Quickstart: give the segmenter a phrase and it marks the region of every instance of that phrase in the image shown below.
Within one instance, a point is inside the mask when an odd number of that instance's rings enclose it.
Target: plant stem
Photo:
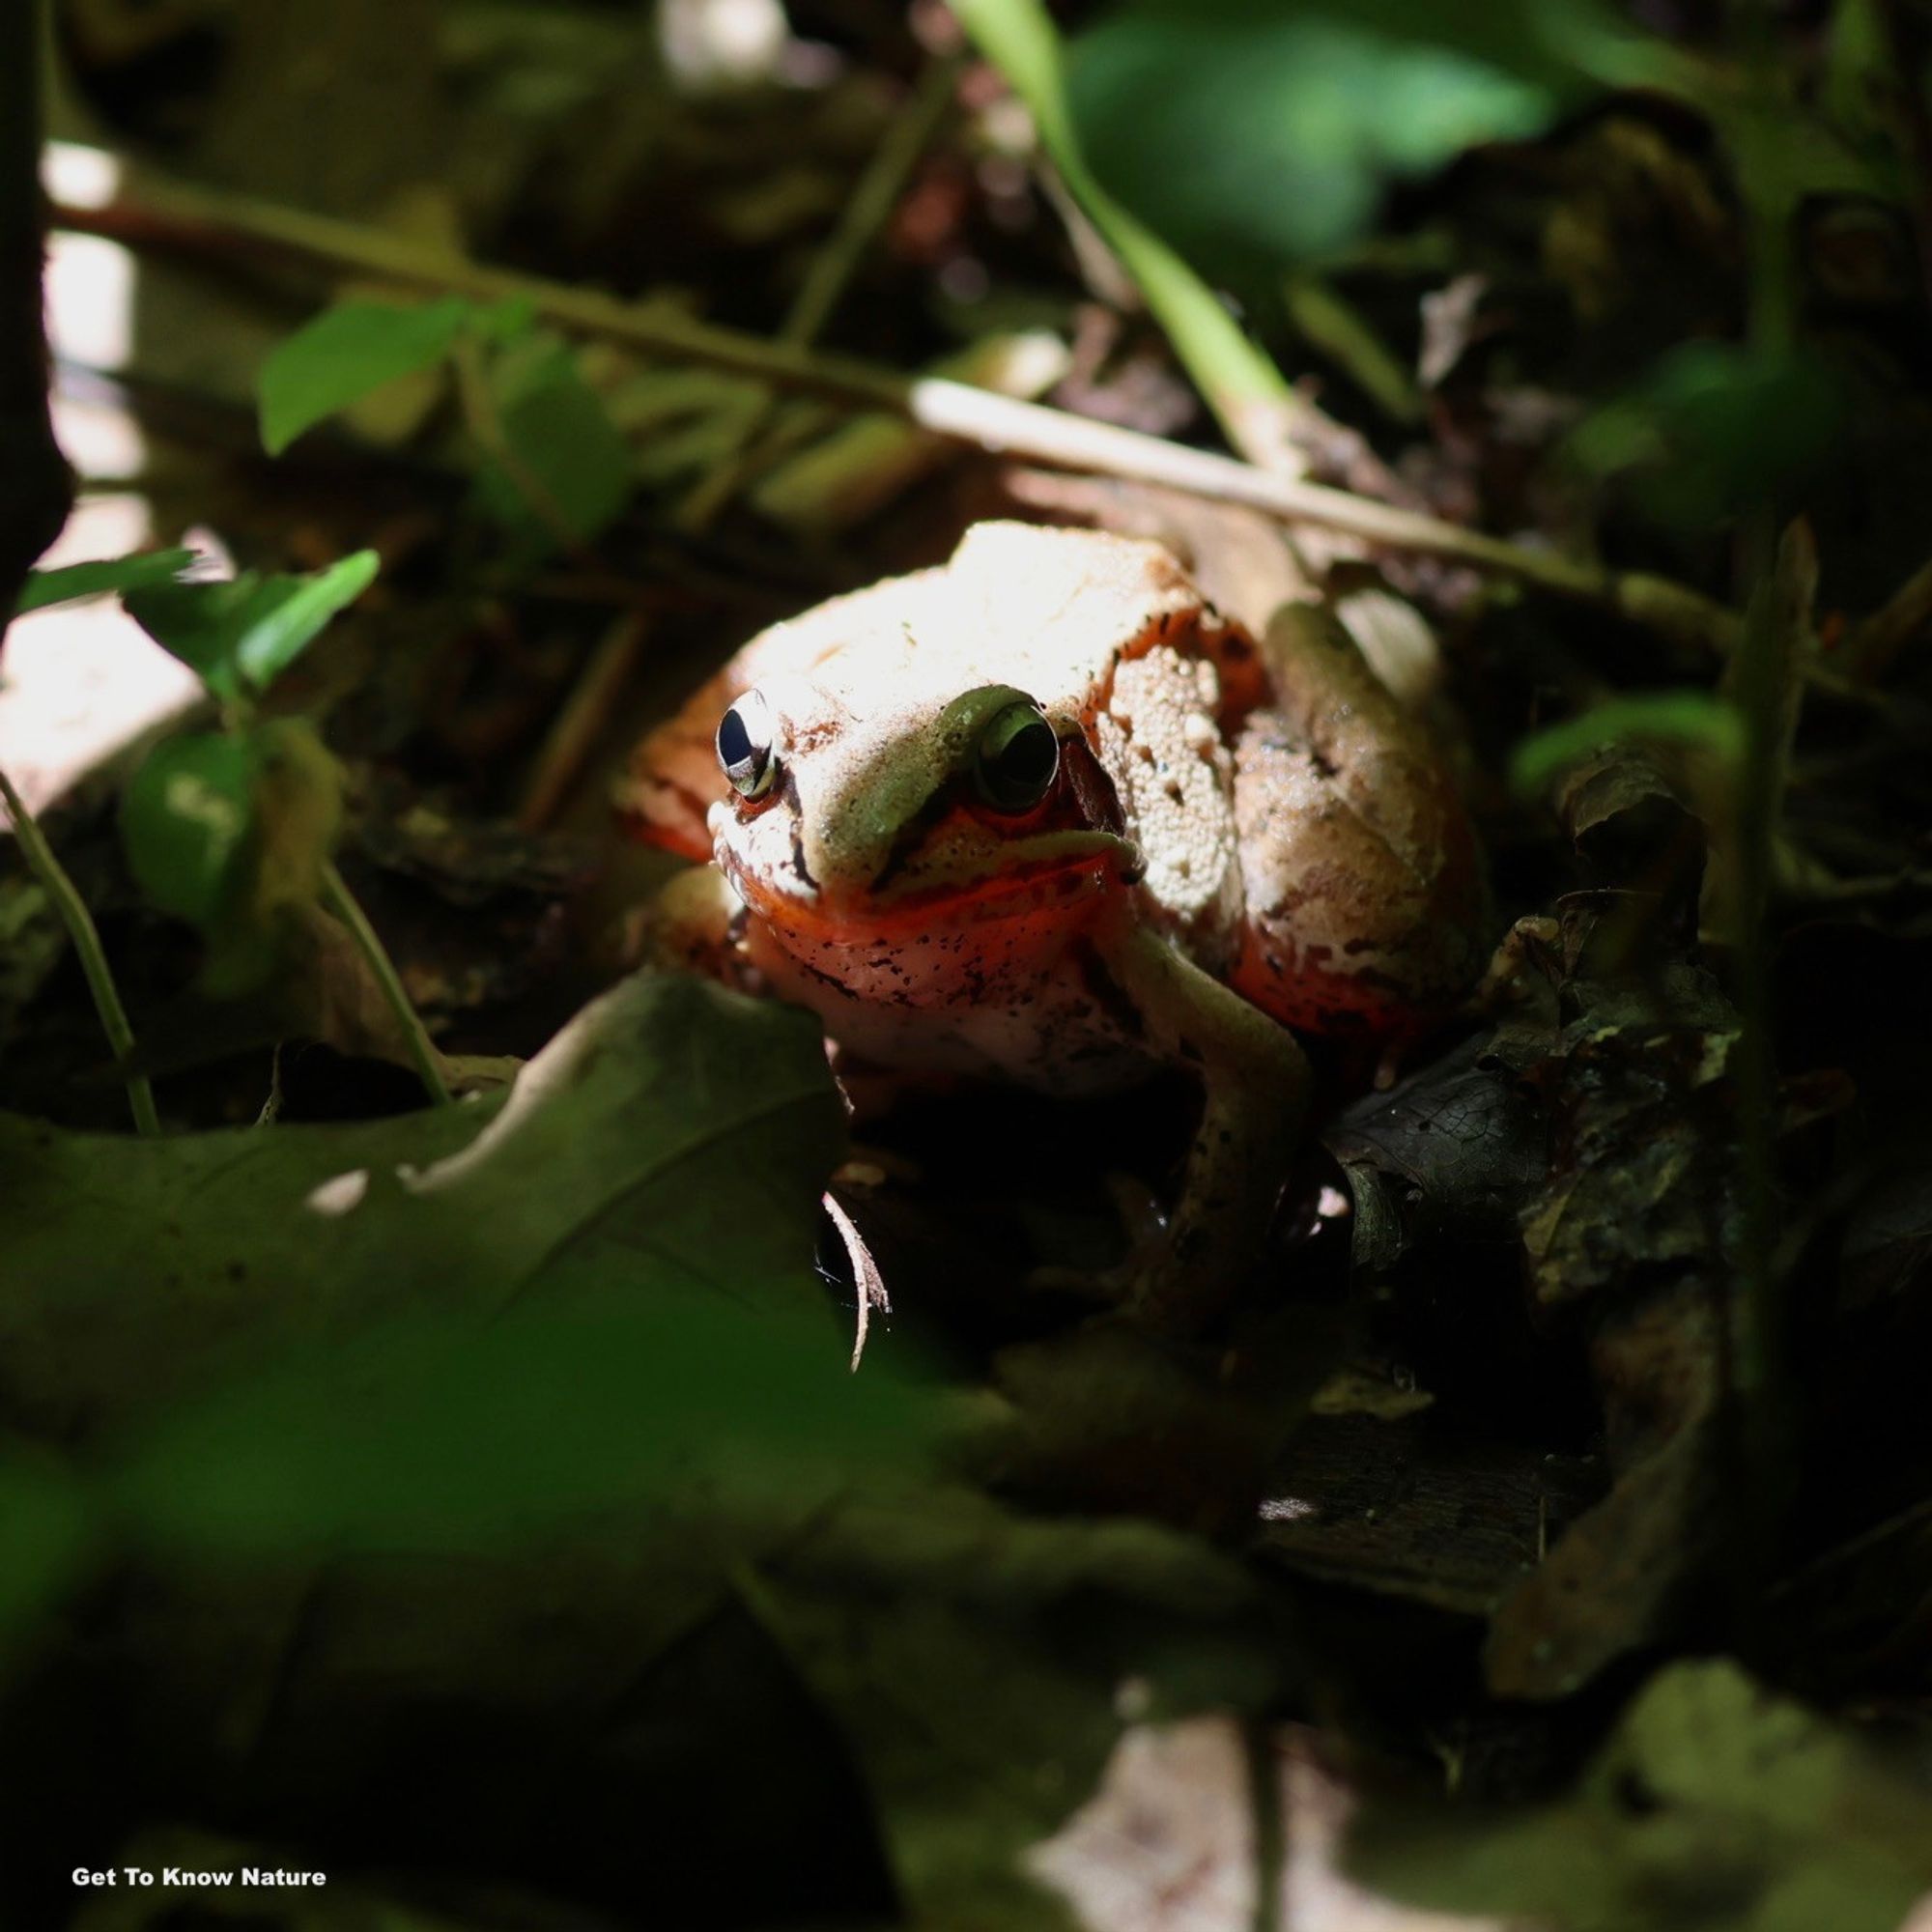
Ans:
[[[1306,422],[1310,409],[1210,289],[1174,249],[1105,190],[1087,163],[1066,99],[1064,51],[1057,26],[1040,0],[954,0],[952,11],[1032,114],[1039,140],[1074,199],[1133,281],[1234,447],[1252,463],[1275,473],[1297,476],[1303,466],[1292,433]]]
[[[1737,1066],[1741,1219],[1736,1296],[1728,1317],[1731,1415],[1740,1555],[1736,1577],[1745,1617],[1757,1613],[1756,1587],[1775,1559],[1792,1475],[1792,1407],[1787,1380],[1788,1321],[1776,1259],[1779,1213],[1776,1119],[1777,1093],[1769,918],[1784,790],[1816,582],[1815,552],[1807,525],[1794,522],[1779,542],[1776,505],[1768,492],[1742,526],[1744,574],[1749,593],[1745,627],[1729,672],[1745,733],[1735,794],[1733,937],[1741,1028]],[[1791,241],[1798,202],[1773,154],[1781,99],[1776,14],[1767,0],[1740,0],[1736,35],[1752,99],[1732,132],[1748,245],[1747,342],[1767,363],[1794,355],[1797,324]]]
[[[952,104],[961,63],[952,56],[931,61],[912,98],[892,122],[853,191],[833,233],[814,259],[779,329],[778,340],[802,346],[813,343],[836,309],[871,242],[897,205],[906,183]],[[742,454],[772,419],[773,398],[760,395],[745,413],[725,449],[722,450],[677,509],[676,522],[686,531],[702,532],[723,508],[746,473]]]
[[[1772,1037],[1773,997],[1768,921],[1784,771],[1787,722],[1798,670],[1800,639],[1810,612],[1786,592],[1809,546],[1800,525],[1788,534],[1774,566],[1757,582],[1736,661],[1736,698],[1745,728],[1733,823],[1733,942],[1741,1034],[1736,1054],[1741,1212],[1736,1298],[1728,1317],[1732,1445],[1742,1553],[1739,1587],[1748,1593],[1773,1558],[1790,1473],[1786,1315],[1776,1263],[1778,1197],[1776,1147],[1777,1079]]]
[[[163,198],[96,210],[57,209],[58,225],[140,245],[226,254],[263,249],[301,257],[340,276],[370,276],[491,301],[523,297],[543,319],[566,332],[619,342],[649,355],[733,370],[778,386],[827,397],[851,408],[903,416],[935,435],[996,453],[1172,488],[1204,498],[1245,504],[1280,520],[1334,529],[1378,547],[1439,556],[1619,612],[1672,639],[1722,653],[1736,641],[1738,615],[1683,584],[1565,558],[1343,491],[1271,472],[1218,454],[938,378],[917,378],[855,358],[771,340],[605,295],[484,267],[459,255],[429,251],[404,237],[210,190],[170,187]]]
[[[897,206],[904,186],[952,104],[961,63],[954,57],[938,57],[930,63],[902,111],[895,117],[858,182],[831,237],[817,253],[780,328],[781,340],[801,344],[814,342],[836,310],[866,253]]]
[[[641,652],[649,627],[644,610],[635,605],[618,617],[592,651],[554,721],[534,759],[515,820],[522,831],[534,832],[548,824],[584,765],[597,739],[615,711],[617,699]]]
[[[125,1068],[134,1053],[135,1039],[90,912],[7,773],[0,771],[0,798],[4,800],[23,859],[49,896],[74,947],[101,1024],[117,1063]],[[126,1073],[126,1086],[136,1131],[143,1136],[159,1136],[161,1129],[150,1081],[144,1074]]]
[[[375,977],[404,1035],[419,1076],[437,1106],[452,1104],[435,1048],[382,941],[330,859],[323,867],[323,902],[349,931]]]

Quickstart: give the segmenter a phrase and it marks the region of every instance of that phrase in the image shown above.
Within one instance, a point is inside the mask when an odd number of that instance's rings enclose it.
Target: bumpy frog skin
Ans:
[[[1163,1241],[1136,1261],[1130,1293],[1146,1320],[1187,1328],[1210,1317],[1254,1258],[1307,1106],[1308,1071],[1293,1030],[1399,1040],[1441,1014],[1478,970],[1483,896],[1473,840],[1457,797],[1418,729],[1320,611],[1285,611],[1260,643],[1216,614],[1160,545],[1082,531],[991,523],[971,528],[948,564],[835,600],[760,635],[639,748],[621,804],[639,835],[717,867],[674,881],[657,919],[657,952],[815,1009],[843,1054],[894,1070],[995,1076],[1056,1094],[1116,1090],[1166,1063],[1190,1065],[1204,1084],[1204,1115]]]

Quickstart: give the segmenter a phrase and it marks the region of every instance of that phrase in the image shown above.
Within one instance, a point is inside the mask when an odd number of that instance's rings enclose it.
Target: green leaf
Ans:
[[[160,909],[205,928],[213,924],[232,904],[242,876],[254,823],[252,792],[255,760],[248,741],[225,733],[172,736],[156,746],[128,782],[121,807],[121,834],[131,871],[149,900]]]
[[[1390,183],[1436,170],[1471,145],[1536,135],[1589,83],[1549,55],[1537,35],[1493,31],[1483,9],[1448,10],[1398,4],[1295,7],[1140,0],[1076,42],[1070,71],[1072,118],[1099,181],[1209,271],[1244,282],[1342,246],[1365,231]]]
[[[761,1319],[735,1301],[665,1299],[662,1279],[647,1268],[620,1286],[612,1280],[585,1306],[542,1305],[502,1320],[472,1317],[386,1321],[344,1345],[304,1350],[185,1406],[132,1448],[116,1497],[156,1541],[233,1550],[460,1548],[521,1539],[585,1513],[636,1505],[682,1481],[696,1460],[731,1465],[735,1488],[796,1489],[806,1470],[830,1471],[883,1452],[900,1454],[922,1419],[910,1389],[881,1374],[853,1378],[831,1328],[812,1308]]]
[[[49,570],[31,570],[14,611],[16,616],[58,603],[171,582],[197,561],[196,554],[186,548],[138,554],[115,559],[93,560]]]
[[[1648,510],[1669,525],[1696,528],[1769,499],[1781,484],[1807,471],[1830,445],[1843,407],[1833,371],[1817,361],[1768,357],[1737,345],[1697,341],[1673,350],[1628,390],[1585,418],[1567,440],[1570,458],[1596,479],[1627,478]]]
[[[857,1378],[812,1266],[818,1191],[839,1146],[839,1117],[817,1029],[800,1015],[670,976],[632,980],[591,1007],[525,1070],[499,1112],[469,1105],[351,1129],[182,1137],[142,1157],[68,1136],[10,1169],[12,1212],[25,1215],[25,1265],[47,1254],[52,1216],[82,1217],[91,1321],[113,1328],[86,1364],[61,1363],[63,1401],[110,1419],[144,1406],[152,1415],[108,1456],[117,1516],[154,1543],[233,1550],[464,1548],[522,1538],[689,1483],[695,1467],[751,1496],[815,1492],[852,1463],[903,1453],[927,1425],[928,1401],[874,1368]],[[76,1318],[71,1291],[11,1271],[0,1334]],[[242,1372],[208,1383],[241,1336],[250,1343]],[[118,1204],[105,1218],[85,1197],[100,1187]]]
[[[529,334],[535,327],[536,309],[532,297],[515,296],[472,311],[470,325],[477,335],[487,341],[509,344]]]
[[[195,670],[216,696],[230,702],[265,688],[298,657],[337,612],[360,596],[377,575],[379,560],[376,552],[362,550],[315,574],[264,576],[251,573],[218,583],[159,585],[128,594],[127,608],[156,641]]]
[[[81,1487],[58,1468],[20,1453],[0,1456],[0,1660],[4,1660],[38,1618],[52,1605],[79,1569],[92,1538],[91,1510]]]
[[[507,1100],[471,1100],[384,1121],[266,1133],[243,1127],[140,1142],[124,1135],[69,1134],[0,1113],[1,1355],[10,1363],[9,1397],[22,1414],[59,1413],[79,1434],[209,1388],[242,1344],[254,1363],[388,1321],[520,1309],[613,1287],[642,1307],[725,1296],[755,1320],[809,1309],[824,1338],[807,1351],[843,1371],[851,1343],[813,1268],[820,1192],[842,1149],[843,1118],[816,1023],[796,1009],[732,995],[702,981],[667,975],[634,977],[585,1009],[521,1073]]]
[[[1095,130],[1069,111],[1065,63],[1058,31],[1040,0],[954,0],[953,9],[983,54],[997,66],[1032,114],[1044,146],[1067,185],[1132,276],[1209,406],[1237,448],[1268,440],[1267,423],[1280,427],[1291,391],[1281,373],[1182,258],[1122,199],[1090,162],[1086,145]],[[1189,166],[1199,159],[1200,142],[1190,141]]]
[[[426,306],[403,306],[367,300],[338,302],[276,347],[264,363],[258,381],[261,436],[266,450],[277,455],[310,427],[386,384],[429,367],[444,356],[475,312],[470,302],[450,296]]]
[[[1518,744],[1511,757],[1510,784],[1519,794],[1533,797],[1543,792],[1559,772],[1607,745],[1630,739],[1662,740],[1700,747],[1729,761],[1739,756],[1743,747],[1743,721],[1733,705],[1704,691],[1679,691],[1616,698],[1577,717],[1534,733]]]
[[[498,463],[487,462],[478,483],[484,504],[496,518],[513,527],[548,535],[549,515],[531,500],[532,491],[576,538],[588,541],[606,527],[622,509],[633,489],[634,473],[630,448],[600,397],[584,379],[573,348],[554,337],[539,336],[501,357],[490,374],[501,430],[514,460],[517,475]]]

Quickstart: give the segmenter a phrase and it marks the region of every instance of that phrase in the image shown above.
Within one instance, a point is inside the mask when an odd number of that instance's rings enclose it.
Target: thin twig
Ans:
[[[384,946],[331,860],[323,868],[323,903],[348,930],[372,972],[402,1032],[419,1076],[436,1105],[452,1104],[438,1054]]]
[[[1310,269],[1287,275],[1281,289],[1289,322],[1313,347],[1328,355],[1389,418],[1405,426],[1424,421],[1428,409],[1414,375],[1392,353],[1362,315],[1324,276]]]
[[[533,833],[549,823],[583,765],[636,663],[646,633],[645,613],[635,606],[616,618],[589,656],[538,752],[516,816],[519,829]]]
[[[1735,978],[1741,1028],[1736,1053],[1740,1216],[1733,1307],[1722,1312],[1724,1424],[1731,1463],[1734,1604],[1745,1628],[1761,1613],[1760,1590],[1774,1562],[1793,1480],[1789,1371],[1789,1320],[1777,1261],[1779,1212],[1776,1140],[1777,1077],[1770,915],[1798,690],[1811,630],[1817,556],[1808,526],[1797,521],[1780,534],[1774,495],[1768,490],[1743,520],[1742,533],[1748,610],[1728,679],[1746,732],[1734,790],[1733,853]],[[1735,155],[1747,241],[1747,341],[1768,364],[1793,355],[1798,320],[1792,239],[1799,206],[1787,171],[1775,167],[1763,134],[1741,138]],[[1748,85],[1763,104],[1782,99],[1774,10],[1761,0],[1734,17],[1738,49]]]
[[[730,369],[778,386],[830,398],[853,409],[900,414],[934,434],[988,451],[1174,488],[1208,499],[1242,503],[1285,522],[1334,529],[1378,547],[1443,557],[1622,613],[1673,639],[1721,652],[1730,650],[1738,634],[1737,614],[1685,585],[1566,558],[1344,492],[1260,469],[1231,458],[936,377],[913,377],[853,357],[807,349],[631,303],[604,294],[496,270],[386,232],[205,189],[170,188],[163,199],[100,209],[56,208],[56,225],[141,245],[225,254],[263,248],[300,257],[337,275],[372,276],[491,301],[522,297],[543,320],[567,332],[615,341],[652,355]]]
[[[1240,1728],[1251,1827],[1254,1834],[1255,1901],[1249,1922],[1253,1932],[1291,1932],[1287,1922],[1293,1826],[1293,1763],[1268,1718],[1251,1715],[1241,1721]]]
[[[1742,1211],[1737,1297],[1727,1327],[1736,1469],[1747,1575],[1761,1579],[1781,1516],[1788,1477],[1788,1331],[1776,1251],[1778,1211],[1776,1153],[1776,1070],[1774,1057],[1772,970],[1767,929],[1787,765],[1786,747],[1809,620],[1816,561],[1807,526],[1792,525],[1754,592],[1737,658],[1736,700],[1746,727],[1736,791],[1733,929],[1741,1028],[1737,1061]]]
[[[953,100],[960,64],[956,57],[945,56],[932,60],[904,109],[895,116],[852,192],[838,224],[814,259],[779,332],[781,340],[801,344],[814,342],[837,308],[872,242],[896,208],[908,179],[939,128]]]
[[[0,799],[4,799],[22,858],[46,892],[73,945],[103,1030],[117,1064],[125,1068],[132,1059],[136,1041],[89,910],[7,773],[0,770]],[[130,1072],[124,1076],[135,1128],[143,1136],[159,1136],[161,1129],[150,1080],[143,1074]]]
[[[1885,678],[1905,647],[1932,628],[1932,561],[1925,563],[1879,609],[1868,615],[1854,628],[1845,645],[1843,657],[1855,677],[1875,682]]]

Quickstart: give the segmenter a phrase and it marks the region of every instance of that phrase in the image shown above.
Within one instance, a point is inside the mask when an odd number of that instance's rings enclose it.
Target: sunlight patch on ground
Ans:
[[[1026,1860],[1033,1873],[1061,1895],[1089,1932],[1215,1932],[1257,1923],[1257,1863],[1247,1747],[1235,1720],[1224,1717],[1203,1717],[1169,1725],[1138,1725],[1122,1736],[1094,1798]],[[1503,1932],[1499,1921],[1417,1909],[1376,1895],[1341,1870],[1341,1847],[1353,1798],[1300,1729],[1287,1726],[1276,1734],[1278,1786],[1286,1858],[1273,1923],[1302,1932]]]

